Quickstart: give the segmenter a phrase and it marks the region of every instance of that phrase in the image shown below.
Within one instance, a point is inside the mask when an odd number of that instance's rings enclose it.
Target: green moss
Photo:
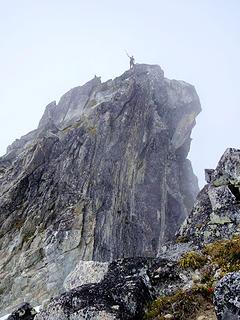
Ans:
[[[187,291],[179,291],[175,294],[171,296],[167,296],[161,297],[156,300],[149,306],[144,318],[146,320],[152,319],[165,320],[164,316],[167,314],[173,314],[175,319],[182,320],[186,320],[187,317],[194,316],[200,308],[204,302],[212,300],[212,295],[213,289],[203,285],[199,285]]]
[[[212,305],[212,297],[213,289],[217,280],[215,276],[216,270],[216,265],[220,271],[219,273],[220,277],[224,276],[226,273],[240,270],[240,235],[236,235],[230,240],[225,240],[217,241],[211,244],[206,245],[201,252],[193,251],[189,252],[182,256],[179,263],[182,268],[200,269],[201,276],[200,283],[195,285],[193,288],[186,291],[179,291],[175,294],[171,296],[164,296],[160,297],[148,306],[145,318],[147,320],[152,319],[165,320],[164,316],[167,314],[173,314],[175,320],[195,319],[194,317],[199,309],[203,307],[206,303]]]
[[[202,272],[201,283],[206,285],[208,287],[214,287],[215,285],[215,281],[216,281],[214,277],[215,271],[214,272],[214,267],[210,264],[205,266],[204,266],[202,270],[200,271]]]
[[[225,240],[217,241],[211,244],[206,245],[203,251],[204,254],[209,255],[213,264],[217,264],[221,269],[222,270],[222,274],[229,272],[239,271],[240,267],[240,237],[238,236],[230,240]]]
[[[189,240],[190,239],[186,236],[179,236],[176,241],[178,243],[187,243]]]
[[[192,252],[188,252],[185,254],[183,256],[179,261],[179,265],[184,269],[189,268],[194,269],[192,270],[198,269],[204,266],[207,262],[207,257],[205,256],[201,253],[194,251],[190,251]]]

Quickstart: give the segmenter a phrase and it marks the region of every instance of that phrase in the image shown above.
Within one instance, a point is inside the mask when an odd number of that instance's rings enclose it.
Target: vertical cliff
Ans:
[[[107,261],[122,257],[145,256],[153,257],[157,255],[163,243],[172,238],[175,232],[188,214],[198,191],[197,180],[192,171],[191,164],[187,157],[191,141],[190,136],[197,115],[201,110],[198,96],[193,86],[182,81],[168,80],[158,65],[136,65],[134,69],[126,72],[118,78],[103,83],[97,77],[80,87],[76,87],[65,94],[56,105],[55,101],[48,105],[37,129],[16,141],[8,148],[7,153],[0,160],[0,310],[24,299],[36,303],[62,291],[63,281],[79,260],[90,260]]]

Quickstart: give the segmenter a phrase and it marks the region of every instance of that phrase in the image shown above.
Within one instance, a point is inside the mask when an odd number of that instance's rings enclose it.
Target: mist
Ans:
[[[54,100],[58,100],[70,88],[81,85],[96,75],[101,77],[103,81],[116,77],[129,68],[129,62],[125,50],[134,55],[137,63],[159,64],[164,71],[167,78],[187,81],[194,85],[201,100],[202,112],[198,117],[196,126],[193,131],[191,150],[189,156],[201,187],[204,183],[204,168],[215,168],[220,157],[227,147],[239,147],[238,131],[240,114],[239,107],[240,95],[239,84],[240,64],[239,60],[240,54],[240,1],[207,0],[199,1],[186,0],[152,1],[130,1],[122,0],[121,2],[92,0],[91,2],[74,0],[64,1],[15,1],[1,2],[0,19],[1,48],[0,53],[0,113],[1,117],[0,136],[0,155],[4,154],[8,145],[18,138],[36,128],[47,104]]]

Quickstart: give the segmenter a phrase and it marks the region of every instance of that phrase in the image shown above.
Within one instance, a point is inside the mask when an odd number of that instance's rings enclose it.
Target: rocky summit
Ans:
[[[195,119],[201,109],[198,96],[193,86],[185,82],[166,79],[160,66],[139,64],[116,79],[102,83],[98,76],[82,86],[74,88],[62,96],[58,104],[54,101],[48,105],[37,129],[17,140],[7,149],[7,153],[0,160],[0,311],[4,314],[18,304],[27,301],[34,305],[38,305],[51,297],[64,292],[64,283],[71,287],[71,271],[85,260],[104,262],[112,261],[119,258],[138,257],[154,257],[158,256],[164,243],[171,239],[191,210],[198,191],[197,180],[187,157],[191,140],[191,131],[195,124]],[[140,288],[143,295],[146,290],[148,298],[150,293],[140,277],[133,289]],[[107,270],[108,264],[99,264],[102,273]],[[123,301],[117,306],[127,310],[127,303]],[[117,297],[111,298],[112,308],[117,302]],[[142,309],[136,305],[137,314],[142,314]],[[98,299],[111,299],[106,294]],[[67,299],[67,295],[60,299]]]

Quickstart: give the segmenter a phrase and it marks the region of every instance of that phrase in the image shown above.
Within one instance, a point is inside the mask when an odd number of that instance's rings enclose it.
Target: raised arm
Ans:
[[[127,51],[125,51],[127,56],[130,58],[132,57],[129,55]]]

